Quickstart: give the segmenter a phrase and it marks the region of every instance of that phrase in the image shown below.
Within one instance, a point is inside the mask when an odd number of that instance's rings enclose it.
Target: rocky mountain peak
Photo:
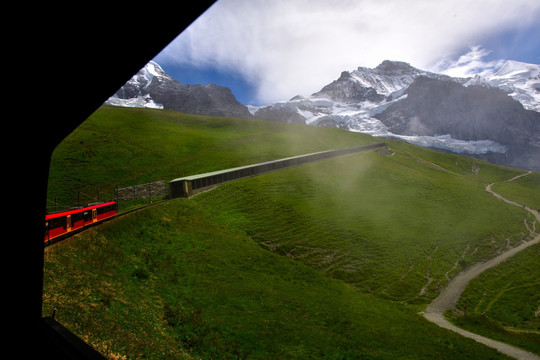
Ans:
[[[168,109],[191,114],[245,118],[253,118],[246,106],[238,102],[230,89],[216,84],[203,85],[199,84],[189,85],[182,84],[171,77],[155,61],[150,61],[109,99],[106,103],[118,106],[156,108]]]
[[[386,72],[390,73],[394,72],[413,72],[418,71],[408,63],[399,61],[384,60],[381,64],[380,64],[374,69],[382,72]]]
[[[343,71],[340,76],[337,80],[338,81],[346,81],[351,80],[351,76],[350,72],[346,71]]]

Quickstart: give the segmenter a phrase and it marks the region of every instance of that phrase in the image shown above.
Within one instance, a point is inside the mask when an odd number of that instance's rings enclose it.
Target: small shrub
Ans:
[[[146,280],[149,278],[149,274],[148,270],[144,269],[145,268],[136,267],[132,274],[135,277],[140,280]]]

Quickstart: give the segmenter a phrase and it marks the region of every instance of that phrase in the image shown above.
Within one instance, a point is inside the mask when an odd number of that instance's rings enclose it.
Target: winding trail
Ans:
[[[480,262],[461,272],[452,279],[438,297],[433,300],[428,306],[423,314],[425,318],[441,327],[448,329],[464,336],[491,347],[511,357],[522,360],[540,360],[540,357],[532,353],[498,341],[493,340],[457,327],[446,320],[443,314],[448,310],[455,309],[458,299],[470,281],[486,270],[491,268],[499,264],[510,257],[532,245],[540,243],[540,234],[537,234],[535,238],[507,251],[492,259],[486,262]],[[523,208],[533,214],[540,223],[540,214],[538,211],[509,200],[505,198],[491,189],[493,184],[486,185],[486,190],[499,199],[516,206]],[[530,172],[514,178],[506,181],[512,181],[522,176],[527,176]]]

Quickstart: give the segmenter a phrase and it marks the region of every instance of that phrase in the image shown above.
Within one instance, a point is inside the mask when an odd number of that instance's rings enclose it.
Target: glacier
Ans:
[[[123,107],[147,108],[158,109],[163,109],[164,106],[155,102],[150,96],[151,95],[145,94],[147,95],[140,95],[134,98],[126,98],[128,99],[121,98],[116,95],[111,96],[106,102],[106,104]]]

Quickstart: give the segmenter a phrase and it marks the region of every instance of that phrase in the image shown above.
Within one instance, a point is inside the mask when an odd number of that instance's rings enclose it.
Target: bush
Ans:
[[[148,270],[144,269],[145,268],[136,267],[132,274],[135,277],[140,280],[146,280],[148,279],[150,274],[149,274]]]

